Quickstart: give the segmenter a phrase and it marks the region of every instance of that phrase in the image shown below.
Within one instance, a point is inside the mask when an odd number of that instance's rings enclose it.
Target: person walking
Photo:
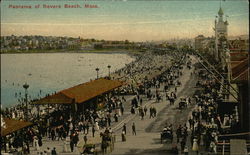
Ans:
[[[51,152],[51,155],[57,155],[57,154],[55,146]]]
[[[193,130],[194,126],[194,122],[192,118],[190,117],[189,121],[188,119],[189,125],[190,130]]]
[[[116,113],[114,116],[115,122],[118,122],[118,115]]]
[[[181,136],[182,126],[180,124],[176,131],[177,141],[178,144],[179,142],[179,140]]]
[[[49,147],[47,147],[47,152],[46,150],[47,154],[47,155],[51,155],[51,151]]]
[[[95,128],[98,132],[100,128],[98,122],[96,120],[95,124]]]
[[[87,141],[87,135],[85,134],[83,138],[86,145]]]
[[[194,137],[193,142],[192,150],[195,152],[196,152],[197,155],[199,154],[198,151],[199,147],[198,149],[198,141],[196,137]]]
[[[150,107],[150,114],[149,118],[153,117],[153,109],[154,108]]]
[[[83,122],[82,127],[83,132],[85,135],[86,129],[86,124],[87,123]]]
[[[152,116],[153,114],[153,118],[157,116],[156,115],[157,112],[155,107],[152,108],[152,114],[153,112]]]
[[[42,139],[41,135],[38,135],[38,144],[40,148],[42,145]]]
[[[70,137],[66,137],[64,141],[63,148],[63,152],[65,153],[70,151],[70,141],[71,143]]]
[[[120,107],[121,115],[123,115],[124,111],[124,107],[122,106]]]
[[[145,117],[147,112],[147,107],[145,105],[144,107],[144,111]]]
[[[122,140],[123,142],[126,141],[125,132],[123,129],[121,136],[122,136]]]
[[[95,126],[93,124],[92,129],[92,137],[94,137],[95,133]]]
[[[183,137],[180,143],[181,145],[181,152],[184,152],[185,147],[186,143],[185,139]]]
[[[74,143],[72,139],[70,140],[70,144],[71,152],[75,151],[74,150]]]
[[[111,126],[111,119],[108,115],[107,119],[108,123],[108,126]]]
[[[145,119],[144,118],[144,113],[142,109],[141,111],[141,120]]]
[[[89,122],[86,123],[86,129],[88,135],[89,132]]]
[[[124,133],[125,131],[125,136],[126,134],[126,123],[124,123],[123,128]]]
[[[79,136],[77,132],[76,131],[73,137],[73,139],[75,147],[76,147],[79,140]]]
[[[133,121],[132,130],[132,134],[135,135],[136,135],[136,130],[135,123]]]
[[[39,145],[37,136],[34,136],[34,142],[33,146],[35,147],[36,151],[39,151],[40,150],[40,146]]]
[[[24,146],[24,155],[26,155],[30,153],[30,151],[28,145],[30,145],[26,143]]]
[[[61,128],[63,127],[59,128],[58,133],[58,142],[60,138],[62,141],[63,139],[63,128]]]
[[[131,108],[131,114],[135,114],[135,110],[133,105]]]
[[[105,154],[107,153],[107,148],[108,144],[106,140],[103,140],[101,144],[102,153]]]
[[[51,131],[51,135],[52,141],[55,140],[55,130],[53,128]]]
[[[188,155],[188,148],[189,147],[185,146],[184,151],[184,155]]]

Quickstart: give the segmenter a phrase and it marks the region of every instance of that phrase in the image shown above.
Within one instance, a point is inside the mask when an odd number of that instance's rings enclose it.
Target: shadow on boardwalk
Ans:
[[[175,155],[175,153],[173,153],[170,149],[166,148],[162,148],[164,149],[156,149],[158,150],[154,149],[142,149],[144,150],[136,149],[132,149],[125,153],[124,155]]]

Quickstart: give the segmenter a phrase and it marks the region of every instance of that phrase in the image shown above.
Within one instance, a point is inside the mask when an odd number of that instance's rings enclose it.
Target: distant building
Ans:
[[[202,35],[197,35],[199,36],[195,37],[195,48],[196,50],[200,50],[203,49],[203,44],[205,39],[206,41],[206,38]]]
[[[194,42],[195,49],[201,52],[206,52],[210,54],[208,55],[214,55],[214,48],[215,40],[214,42],[215,38],[213,37],[205,37],[202,35],[197,35],[199,36],[195,37],[195,44]]]
[[[229,49],[231,52],[248,52],[249,50],[249,38],[244,38],[240,37],[238,38],[234,39],[236,38],[231,39],[231,38],[228,39]]]

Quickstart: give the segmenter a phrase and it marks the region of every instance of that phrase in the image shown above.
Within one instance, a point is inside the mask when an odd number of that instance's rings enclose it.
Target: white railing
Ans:
[[[223,140],[222,153],[222,155],[226,154],[225,153],[225,140]]]

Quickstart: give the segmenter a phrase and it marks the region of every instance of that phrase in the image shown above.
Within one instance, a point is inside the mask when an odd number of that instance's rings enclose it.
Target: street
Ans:
[[[172,148],[172,143],[168,143],[160,144],[160,133],[164,127],[166,123],[173,124],[175,130],[178,125],[183,124],[187,122],[189,113],[194,106],[190,104],[188,108],[181,111],[176,107],[180,101],[180,97],[185,97],[192,96],[195,90],[194,88],[196,80],[196,76],[191,76],[191,72],[193,72],[193,69],[190,70],[185,67],[183,69],[183,75],[179,78],[182,84],[177,90],[177,99],[174,105],[170,106],[169,102],[165,98],[164,92],[161,92],[164,97],[163,100],[158,103],[155,102],[155,100],[145,101],[147,99],[143,97],[143,105],[148,107],[153,106],[158,110],[157,117],[149,119],[149,115],[148,113],[142,121],[138,115],[132,119],[130,119],[126,122],[128,131],[126,136],[127,140],[126,142],[121,142],[121,129],[115,132],[117,136],[114,151],[110,154],[118,155],[144,154],[166,154],[168,149]],[[136,125],[137,136],[133,136],[131,128],[133,121]],[[193,63],[196,63],[196,58],[192,57]],[[174,138],[173,144],[176,143],[176,139]],[[172,87],[169,91],[170,92],[174,90]]]

